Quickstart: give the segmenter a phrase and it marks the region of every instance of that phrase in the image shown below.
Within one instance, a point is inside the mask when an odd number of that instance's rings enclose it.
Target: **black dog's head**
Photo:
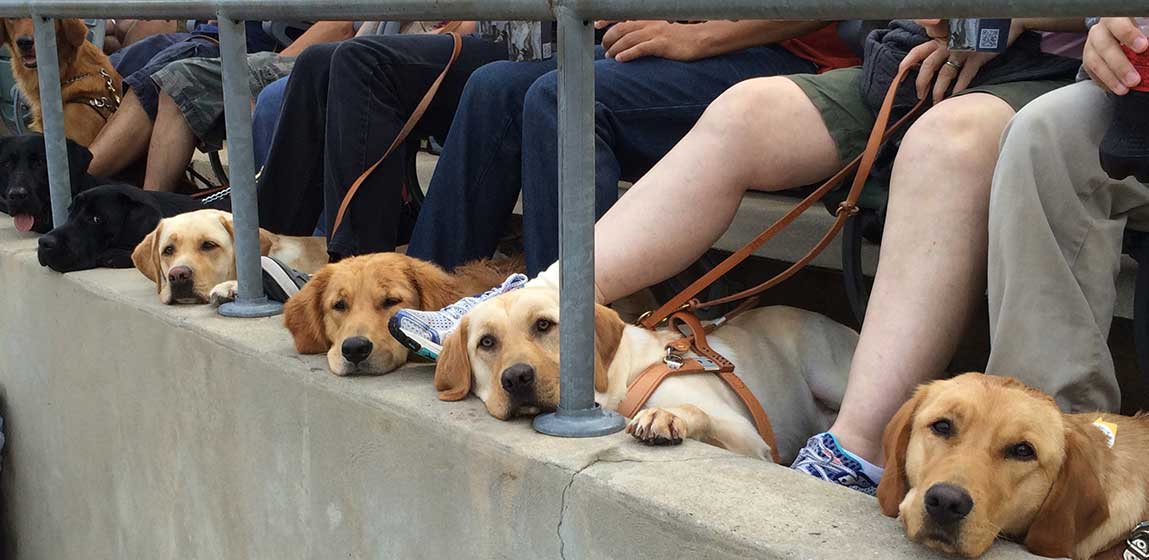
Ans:
[[[0,209],[13,217],[17,229],[22,232],[33,231],[43,234],[52,228],[51,204],[44,138],[39,133],[0,138]],[[67,146],[72,195],[79,192],[92,157],[88,149],[69,139]]]
[[[162,218],[161,206],[153,195],[131,185],[117,184],[97,187],[80,193],[73,200],[67,222],[49,232],[39,239],[38,257],[41,264],[59,272],[69,272],[101,267],[118,268],[132,268],[131,252],[157,225]]]

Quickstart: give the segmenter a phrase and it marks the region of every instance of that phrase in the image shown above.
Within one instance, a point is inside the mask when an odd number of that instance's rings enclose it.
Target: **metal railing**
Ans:
[[[1141,15],[1149,11],[1149,1],[1101,0],[329,0],[0,0],[0,17],[33,17],[36,28],[36,47],[54,223],[65,222],[70,194],[54,24],[54,17],[218,18],[219,22],[226,124],[231,170],[239,291],[237,301],[220,309],[224,315],[250,317],[277,313],[280,307],[262,296],[258,246],[258,219],[252,151],[250,102],[243,19],[290,19],[329,20],[488,19],[557,20],[559,29],[559,160],[561,271],[561,360],[560,403],[557,413],[536,418],[535,427],[541,432],[564,436],[595,436],[619,430],[624,420],[598,409],[594,402],[593,264],[594,180],[594,105],[593,31],[588,23],[595,19],[882,19],[924,17],[1083,17],[1097,15]]]

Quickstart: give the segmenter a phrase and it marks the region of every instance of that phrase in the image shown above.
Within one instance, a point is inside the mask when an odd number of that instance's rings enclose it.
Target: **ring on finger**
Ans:
[[[963,65],[953,60],[946,60],[945,65],[952,67],[956,70],[959,71],[963,68]]]

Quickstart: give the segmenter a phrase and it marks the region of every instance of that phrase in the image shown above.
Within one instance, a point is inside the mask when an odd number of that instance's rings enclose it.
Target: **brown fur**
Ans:
[[[1013,379],[973,373],[921,386],[885,428],[883,444],[887,467],[877,493],[883,514],[899,517],[910,538],[944,551],[969,557],[981,556],[999,535],[1021,539],[1032,553],[1086,560],[1119,543],[1138,521],[1149,516],[1149,469],[1144,468],[1144,457],[1149,455],[1149,418],[1096,414],[1062,414],[1050,397]],[[931,486],[944,483],[966,490],[975,505],[951,534],[932,525],[924,506],[924,495]],[[1118,426],[1115,446],[1109,449],[1104,434],[1091,424],[1099,417]],[[1028,443],[1036,453],[1032,460],[1020,460],[1007,452],[1020,443]],[[941,436],[931,427],[941,418],[952,422],[951,435]]]
[[[100,74],[101,68],[111,76],[116,91],[121,91],[121,77],[112,66],[108,57],[86,38],[88,30],[81,19],[59,19],[55,21],[61,82],[64,86],[61,92],[64,105],[65,136],[87,147],[93,141],[105,124],[105,118],[88,104],[88,100],[109,96],[105,79]],[[0,22],[0,37],[12,53],[12,73],[21,91],[31,107],[32,122],[29,128],[34,131],[42,131],[43,127],[37,68],[26,66],[22,52],[16,45],[16,39],[22,37],[35,38],[32,19],[5,19]],[[72,78],[87,74],[87,76],[70,83],[66,83]]]
[[[327,352],[329,369],[340,376],[355,373],[387,373],[402,365],[407,359],[407,350],[389,334],[388,321],[400,309],[437,310],[464,297],[486,291],[522,268],[521,262],[487,260],[466,264],[450,274],[433,264],[397,253],[382,253],[350,258],[324,267],[285,305],[285,324],[293,336],[297,352],[305,354]],[[353,337],[366,337],[373,345],[371,356],[357,367],[345,361],[340,350],[344,340]],[[337,301],[347,309],[334,309]]]

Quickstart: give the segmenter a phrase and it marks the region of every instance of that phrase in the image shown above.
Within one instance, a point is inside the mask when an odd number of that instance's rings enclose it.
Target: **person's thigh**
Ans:
[[[642,174],[668,152],[693,126],[711,103],[731,87],[745,80],[760,77],[815,72],[816,66],[777,46],[763,46],[691,62],[683,62],[651,57],[623,63],[606,58],[596,62],[596,102],[603,111],[606,126],[626,177],[635,177]],[[547,83],[557,81],[554,74],[542,78]]]
[[[284,77],[271,83],[261,91],[257,97],[253,113],[253,149],[256,169],[262,169],[270,149],[285,97],[289,77]]]
[[[152,59],[166,48],[192,37],[190,33],[172,33],[152,36],[128,46],[109,56],[114,68],[123,76],[128,76],[147,66]]]

